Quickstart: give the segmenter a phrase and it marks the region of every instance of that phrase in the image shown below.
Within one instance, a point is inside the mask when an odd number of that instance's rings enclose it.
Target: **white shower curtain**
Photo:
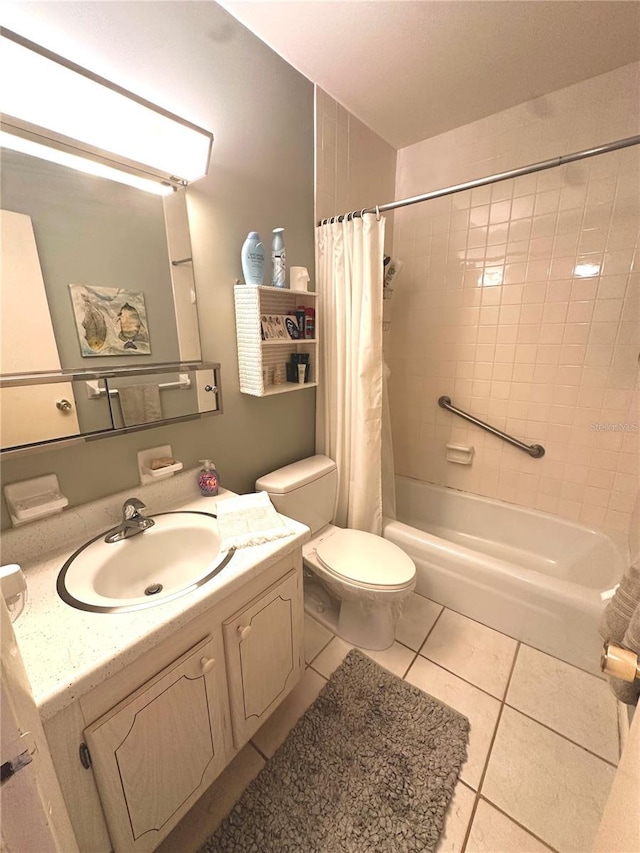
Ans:
[[[337,525],[378,534],[382,532],[382,444],[383,396],[382,316],[383,262],[385,218],[366,213],[362,218],[351,219],[319,226],[316,230],[316,265],[319,296],[319,330],[320,364],[316,422],[316,450],[336,460],[338,471],[338,493],[334,520]]]

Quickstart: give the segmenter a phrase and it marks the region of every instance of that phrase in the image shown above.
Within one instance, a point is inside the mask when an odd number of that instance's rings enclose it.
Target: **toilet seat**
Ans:
[[[373,534],[357,530],[339,529],[318,544],[316,551],[317,559],[324,569],[338,578],[359,586],[375,589],[402,589],[413,583],[415,576],[415,566],[410,557],[395,544]]]

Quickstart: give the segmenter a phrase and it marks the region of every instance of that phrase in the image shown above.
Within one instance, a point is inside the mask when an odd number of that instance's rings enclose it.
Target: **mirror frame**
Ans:
[[[141,367],[113,368],[101,370],[82,370],[6,375],[0,375],[0,388],[8,388],[69,382],[106,380],[108,387],[108,380],[134,376],[148,377],[161,373],[183,373],[208,370],[213,372],[213,385],[210,392],[214,395],[215,405],[213,410],[200,411],[143,424],[109,428],[89,433],[41,441],[9,448],[0,448],[0,459],[24,455],[46,449],[63,447],[82,442],[97,440],[108,437],[157,428],[168,423],[184,422],[223,413],[223,407],[220,370],[220,363],[199,362],[186,362],[162,363]]]

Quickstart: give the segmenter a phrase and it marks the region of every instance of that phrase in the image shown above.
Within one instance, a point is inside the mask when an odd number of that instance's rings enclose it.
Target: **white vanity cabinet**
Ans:
[[[234,744],[238,749],[251,737],[300,677],[303,671],[303,621],[302,580],[299,573],[295,571],[224,623],[223,629]]]
[[[175,824],[219,774],[227,763],[223,726],[225,695],[224,685],[217,676],[218,659],[222,670],[222,651],[219,638],[208,637],[86,729],[85,734],[111,837],[117,850],[151,851],[158,845],[163,827]]]
[[[289,555],[273,560],[220,602],[214,600],[210,608],[43,723],[50,750],[80,850],[90,853],[150,851],[158,846],[295,685],[303,673],[303,627],[302,558],[299,546]],[[91,767],[80,762],[87,743]]]

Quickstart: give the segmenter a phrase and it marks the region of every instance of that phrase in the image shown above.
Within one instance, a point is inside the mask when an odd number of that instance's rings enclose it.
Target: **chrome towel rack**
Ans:
[[[172,389],[187,389],[191,388],[191,380],[188,374],[180,373],[178,381],[159,383],[157,387],[161,390]],[[88,380],[84,382],[87,389],[87,395],[89,399],[93,399],[106,396],[107,392],[107,388],[99,386],[99,380]],[[119,395],[119,389],[108,389],[109,396],[114,397]]]
[[[438,398],[438,405],[442,408],[451,412],[465,419],[518,448],[524,451],[534,458],[542,458],[545,454],[545,450],[543,446],[539,444],[528,445],[516,439],[502,431],[463,411],[453,406],[450,397],[444,395]]]

